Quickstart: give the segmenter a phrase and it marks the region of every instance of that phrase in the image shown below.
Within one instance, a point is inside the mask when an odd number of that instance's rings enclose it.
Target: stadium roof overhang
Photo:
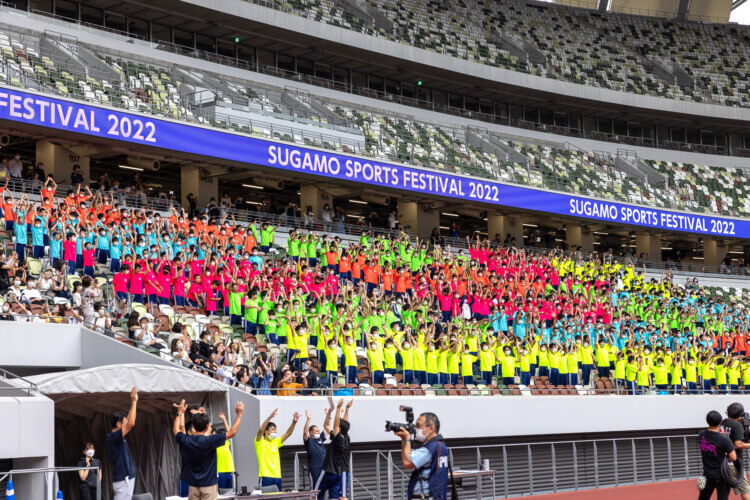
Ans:
[[[239,37],[238,49],[248,54],[257,49],[286,55],[401,82],[416,82],[421,80],[424,86],[440,91],[463,95],[467,97],[534,107],[569,114],[579,114],[607,119],[629,121],[713,131],[750,133],[750,122],[717,117],[698,116],[689,113],[667,112],[649,107],[629,106],[546,91],[473,76],[446,68],[429,65],[413,60],[406,60],[387,54],[363,49],[212,9],[179,0],[87,0],[84,5],[124,16],[129,19],[155,23],[231,44]]]

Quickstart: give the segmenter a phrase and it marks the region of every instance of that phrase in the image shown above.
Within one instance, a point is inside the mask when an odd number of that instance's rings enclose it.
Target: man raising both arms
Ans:
[[[278,409],[274,409],[273,411],[261,425],[255,438],[254,444],[257,456],[259,471],[259,481],[260,487],[269,486],[276,486],[278,491],[282,491],[282,483],[280,462],[279,449],[287,439],[291,436],[300,417],[300,414],[295,412],[293,416],[293,420],[290,426],[282,436],[278,437],[276,424],[271,421],[278,413]]]
[[[127,442],[125,438],[135,425],[138,396],[137,388],[133,387],[130,393],[131,405],[127,414],[121,411],[115,412],[111,420],[112,430],[106,437],[106,442],[109,458],[112,465],[114,500],[131,500],[134,492],[136,472]]]
[[[186,473],[186,481],[189,486],[189,500],[214,500],[218,499],[217,448],[221,447],[227,440],[235,436],[239,428],[245,405],[239,401],[235,407],[236,419],[226,433],[212,434],[210,419],[206,413],[200,412],[193,415],[192,422],[194,434],[190,435],[186,434],[185,425],[185,414],[187,410],[187,405],[183,399],[180,404],[176,405],[177,413],[173,426],[173,430],[183,457]],[[221,412],[219,416],[224,420],[224,416]]]

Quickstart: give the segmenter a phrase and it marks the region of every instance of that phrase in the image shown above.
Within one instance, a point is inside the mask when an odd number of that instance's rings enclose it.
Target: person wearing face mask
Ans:
[[[78,473],[81,481],[80,490],[80,496],[81,500],[95,500],[97,489],[97,475],[100,482],[101,481],[102,473],[102,466],[101,462],[98,458],[94,458],[95,452],[95,448],[93,443],[87,442],[83,448],[84,457],[79,460],[76,467],[97,467],[99,470],[80,470]]]
[[[407,499],[424,499],[447,500],[448,494],[449,470],[449,450],[440,433],[440,420],[434,413],[426,412],[421,414],[415,422],[416,438],[423,446],[413,450],[411,444],[410,435],[403,427],[393,433],[401,439],[401,457],[404,468],[412,471],[407,490]],[[457,498],[455,485],[453,485],[452,497]]]
[[[300,417],[299,413],[294,413],[291,425],[283,435],[279,436],[277,432],[277,428],[272,419],[278,415],[278,409],[274,409],[270,415],[263,421],[256,435],[254,442],[259,469],[258,474],[260,487],[275,486],[282,492],[282,480],[279,449],[292,434]]]
[[[326,435],[317,425],[311,425],[312,416],[310,411],[305,411],[306,420],[303,432],[303,441],[307,454],[308,472],[310,480],[310,487],[314,486],[323,469],[326,452],[326,448],[325,443],[326,439]],[[334,407],[325,409],[325,415],[324,428],[330,427],[330,420]]]
[[[349,412],[354,400],[349,401],[344,412],[343,399],[338,402],[336,409],[330,407],[329,414],[334,411],[333,426],[331,426],[329,417],[326,422],[325,430],[331,438],[331,442],[327,449],[324,461],[323,469],[313,488],[319,491],[318,499],[323,500],[327,492],[329,500],[346,500],[349,483],[349,470],[350,440],[349,433],[350,427]]]

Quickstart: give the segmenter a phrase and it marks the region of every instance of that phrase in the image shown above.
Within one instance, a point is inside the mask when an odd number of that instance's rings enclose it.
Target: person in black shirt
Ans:
[[[112,470],[112,484],[114,492],[114,500],[131,500],[134,491],[136,472],[127,442],[125,438],[135,425],[137,412],[138,392],[134,386],[130,393],[131,405],[128,414],[119,411],[114,414],[111,421],[113,431],[106,435],[106,443]]]
[[[189,499],[216,500],[218,496],[217,449],[229,439],[235,436],[238,430],[244,410],[244,404],[239,401],[235,407],[236,418],[230,429],[226,433],[212,434],[210,419],[206,413],[198,413],[193,416],[192,423],[194,434],[189,436],[185,431],[185,414],[187,410],[187,405],[183,399],[179,405],[174,405],[177,409],[177,414],[173,426],[173,431],[176,437],[184,463],[186,481],[189,486]]]
[[[734,445],[721,431],[722,418],[720,412],[712,411],[707,414],[706,420],[708,424],[708,429],[701,432],[698,437],[703,466],[703,477],[699,481],[699,500],[709,500],[716,489],[717,495],[717,500],[729,500],[730,486],[722,476],[721,467],[725,457],[732,462],[738,460]],[[701,483],[705,477],[705,484]]]
[[[339,402],[335,411],[334,423],[332,428],[328,425],[325,430],[331,437],[331,442],[328,446],[323,465],[323,470],[320,474],[314,488],[319,490],[319,500],[323,500],[327,491],[330,500],[346,500],[346,496],[349,482],[349,464],[350,446],[349,431],[350,427],[349,416],[349,410],[353,403],[353,399],[348,403],[344,414],[342,398]]]
[[[307,454],[308,466],[308,470],[311,486],[315,485],[320,474],[323,468],[326,452],[326,448],[325,444],[326,438],[326,434],[321,431],[319,427],[311,424],[311,413],[306,411],[306,421],[303,433],[303,440]],[[324,424],[324,428],[330,427],[330,418],[333,407],[325,410],[326,417]]]
[[[729,405],[726,412],[728,418],[721,423],[721,432],[729,438],[739,452],[739,459],[742,460],[741,454],[743,450],[750,448],[750,443],[745,442],[746,439],[744,426],[740,421],[745,411],[743,406],[740,402],[736,402]],[[743,500],[750,500],[750,487],[746,477],[743,477],[740,485],[734,488],[735,494],[740,495]],[[733,464],[729,471],[733,478],[736,476],[736,470]]]
[[[81,500],[95,500],[97,489],[97,473],[101,481],[102,471],[102,465],[100,459],[94,458],[95,448],[93,443],[87,442],[84,446],[83,450],[84,456],[77,464],[78,467],[98,467],[99,471],[93,470],[83,470],[79,471],[79,476],[82,482],[80,486],[80,494]]]

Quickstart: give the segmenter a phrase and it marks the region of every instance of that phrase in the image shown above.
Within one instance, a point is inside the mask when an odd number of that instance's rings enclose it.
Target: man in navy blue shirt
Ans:
[[[308,411],[305,412],[307,418],[303,432],[303,440],[307,454],[308,464],[308,471],[310,476],[311,486],[315,485],[320,474],[323,468],[326,451],[325,443],[326,439],[325,433],[321,431],[319,427],[311,424],[311,413]],[[331,412],[334,408],[332,407],[325,410],[326,416],[323,428],[327,428],[330,424]]]
[[[112,465],[114,500],[131,500],[134,492],[136,472],[125,436],[131,431],[135,424],[138,395],[138,390],[134,386],[131,391],[131,406],[127,414],[121,411],[116,412],[111,419],[112,430],[106,437],[106,442],[109,458]]]
[[[185,434],[185,413],[187,409],[187,405],[183,399],[177,407],[177,414],[173,426],[173,431],[176,437],[184,462],[185,479],[189,487],[189,500],[216,500],[218,496],[217,449],[229,439],[235,436],[238,430],[244,410],[244,404],[239,401],[235,407],[236,419],[229,430],[225,433],[212,434],[210,419],[206,413],[201,412],[194,415],[192,419],[193,435]]]

